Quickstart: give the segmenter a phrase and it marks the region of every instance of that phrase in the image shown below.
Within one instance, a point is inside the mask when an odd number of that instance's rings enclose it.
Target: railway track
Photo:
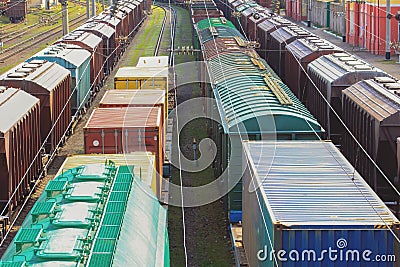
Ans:
[[[172,27],[171,36],[171,40],[168,58],[169,56],[169,66],[173,66],[174,62],[173,57],[174,42],[176,29],[176,13],[174,9],[172,7],[168,6],[159,3],[155,5],[161,8],[165,11],[165,15],[162,26],[160,34],[155,48],[154,55],[155,56],[159,55],[161,45],[163,37],[165,33],[165,29],[167,16],[167,10],[172,14],[173,18],[171,21],[171,29]]]
[[[0,58],[0,62],[3,61],[7,60],[13,57],[23,51],[28,49],[31,45],[31,41],[35,41],[36,45],[37,44],[41,43],[51,38],[54,38],[54,36],[62,32],[62,25],[59,25],[56,27],[48,30],[31,37],[30,38],[23,41],[15,44],[8,48],[1,51],[0,55],[2,55]],[[81,24],[86,21],[86,17],[79,17],[70,21],[70,26],[74,26],[78,24]]]

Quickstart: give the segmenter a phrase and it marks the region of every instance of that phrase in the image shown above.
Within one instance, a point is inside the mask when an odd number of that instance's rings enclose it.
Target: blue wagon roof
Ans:
[[[342,225],[369,226],[373,228],[377,225],[390,226],[400,223],[348,161],[331,142],[317,141],[297,141],[285,142],[251,141],[244,143],[244,148],[251,172],[260,186],[261,194],[260,201],[265,202],[274,222],[291,227],[317,225],[338,226]]]

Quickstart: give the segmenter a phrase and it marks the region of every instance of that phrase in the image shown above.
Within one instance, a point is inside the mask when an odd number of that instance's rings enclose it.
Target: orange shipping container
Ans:
[[[164,155],[162,144],[164,143],[164,139],[163,128],[164,118],[161,107],[115,107],[113,108],[98,108],[94,110],[84,128],[84,142],[86,154],[94,153],[111,154],[129,153],[137,151],[146,151],[154,153],[156,158],[157,182],[156,189],[158,198],[161,196],[161,184]]]

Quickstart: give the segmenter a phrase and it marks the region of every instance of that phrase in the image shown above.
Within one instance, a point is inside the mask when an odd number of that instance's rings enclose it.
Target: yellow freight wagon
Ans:
[[[165,90],[166,94],[168,91],[168,68],[162,67],[123,67],[118,70],[115,76],[114,81],[114,89],[160,89]]]

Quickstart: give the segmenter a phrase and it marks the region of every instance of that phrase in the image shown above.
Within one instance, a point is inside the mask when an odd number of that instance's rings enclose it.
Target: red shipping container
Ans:
[[[46,153],[51,153],[56,147],[67,130],[71,121],[71,105],[72,101],[69,101],[71,93],[71,75],[69,71],[56,63],[43,60],[33,60],[29,63],[23,63],[1,76],[0,77],[0,84],[7,86],[19,88],[40,99],[40,130],[41,142],[43,143],[53,127],[52,132],[45,144]]]
[[[161,187],[162,171],[164,159],[164,153],[162,145],[164,143],[163,124],[163,116],[161,107],[118,107],[116,108],[98,108],[94,110],[84,128],[84,139],[85,153],[118,154],[139,151],[145,151],[154,153],[156,157],[157,181],[157,196],[161,196]]]
[[[40,108],[39,99],[19,89],[1,86],[0,89],[0,182],[0,209],[3,210],[10,198],[11,200],[7,210],[12,210],[23,197],[27,194],[30,187],[30,183],[36,179],[38,173],[41,168],[41,159],[40,154],[35,158],[40,148],[40,117],[39,119]],[[22,179],[27,171],[27,174],[22,182]],[[14,191],[16,192],[13,196]]]

